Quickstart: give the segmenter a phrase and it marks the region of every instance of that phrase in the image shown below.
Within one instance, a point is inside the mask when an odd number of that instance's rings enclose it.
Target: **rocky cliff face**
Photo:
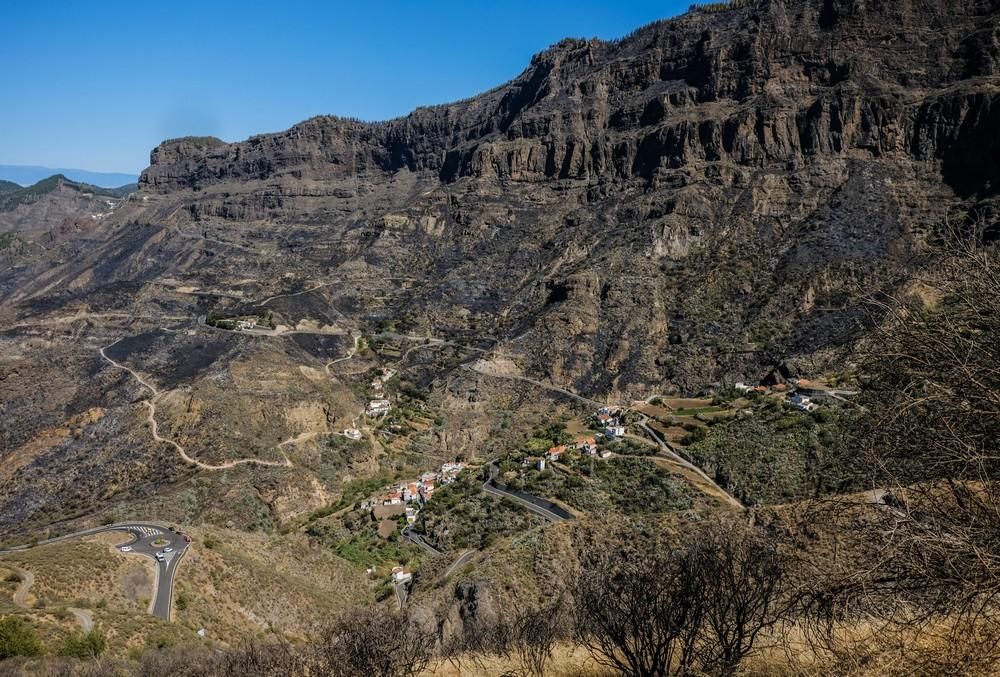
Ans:
[[[994,78],[1000,57],[994,1],[874,3],[845,0],[739,2],[740,7],[716,11],[695,11],[679,19],[650,25],[617,42],[566,40],[533,58],[531,66],[515,81],[464,102],[418,110],[404,118],[374,125],[328,117],[315,118],[281,133],[255,137],[236,145],[191,138],[168,142],[154,150],[141,184],[158,193],[249,180],[291,178],[331,180],[405,170],[434,173],[444,183],[471,177],[519,181],[643,179],[647,184],[693,162],[732,162],[745,167],[760,167],[776,162],[800,164],[811,157],[860,151],[875,157],[898,154],[917,160],[945,162],[973,146],[986,161],[979,178],[953,176],[961,190],[971,193],[996,176],[997,164],[989,126],[996,122]]]
[[[364,291],[342,289],[336,309],[364,322],[389,317],[434,334],[494,336],[523,368],[584,390],[639,394],[665,385],[693,391],[717,379],[754,375],[783,359],[817,359],[849,338],[859,317],[858,292],[892,280],[920,250],[926,235],[947,215],[960,219],[972,209],[989,215],[1000,180],[1000,79],[1000,34],[997,1],[755,0],[702,9],[642,28],[618,42],[566,40],[543,52],[513,81],[466,101],[417,110],[403,118],[377,124],[319,116],[281,132],[234,143],[190,138],[165,142],[155,149],[126,218],[164,230],[161,255],[101,269],[102,280],[151,280],[167,275],[199,282],[249,278],[248,296],[265,296],[308,281],[363,279]],[[181,232],[243,248],[208,263]]]

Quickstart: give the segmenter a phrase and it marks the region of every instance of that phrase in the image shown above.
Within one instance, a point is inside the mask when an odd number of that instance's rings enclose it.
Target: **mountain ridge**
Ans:
[[[42,166],[26,165],[8,165],[0,164],[0,180],[7,180],[18,184],[23,187],[27,187],[53,175],[62,174],[75,181],[105,188],[114,188],[137,182],[138,176],[134,174],[115,172],[96,172],[88,170],[67,168],[51,168]]]

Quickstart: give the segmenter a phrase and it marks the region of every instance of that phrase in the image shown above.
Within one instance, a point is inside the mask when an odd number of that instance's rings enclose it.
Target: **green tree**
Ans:
[[[7,616],[0,619],[0,660],[16,656],[36,656],[42,653],[43,649],[42,645],[33,626],[22,618],[15,616]]]

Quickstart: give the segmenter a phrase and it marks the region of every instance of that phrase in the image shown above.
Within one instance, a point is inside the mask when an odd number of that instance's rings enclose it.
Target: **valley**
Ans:
[[[999,8],[986,0],[891,2],[735,0],[696,6],[614,40],[566,39],[535,55],[518,76],[481,94],[377,123],[325,115],[237,142],[196,135],[161,142],[135,185],[107,190],[56,176],[26,188],[0,181],[0,624],[0,674],[25,675],[65,665],[66,674],[332,674],[374,674],[350,647],[366,646],[389,667],[379,674],[720,674],[995,674],[995,641],[996,334],[1000,97]],[[5,638],[23,636],[25,650],[4,655]]]

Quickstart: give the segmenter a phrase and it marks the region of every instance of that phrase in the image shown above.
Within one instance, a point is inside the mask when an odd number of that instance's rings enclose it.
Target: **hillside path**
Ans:
[[[174,440],[160,436],[155,416],[156,412],[155,400],[162,394],[153,384],[145,379],[133,369],[112,359],[104,351],[119,342],[115,342],[99,349],[100,356],[114,367],[126,371],[142,385],[151,392],[152,397],[142,402],[147,408],[147,421],[150,425],[151,435],[155,441],[173,446],[183,460],[205,470],[215,471],[229,469],[245,464],[250,465],[281,467],[291,467],[292,463],[281,448],[284,443],[277,447],[283,458],[283,461],[270,461],[257,459],[245,458],[227,461],[219,464],[211,464],[200,461],[188,455],[184,447]]]

